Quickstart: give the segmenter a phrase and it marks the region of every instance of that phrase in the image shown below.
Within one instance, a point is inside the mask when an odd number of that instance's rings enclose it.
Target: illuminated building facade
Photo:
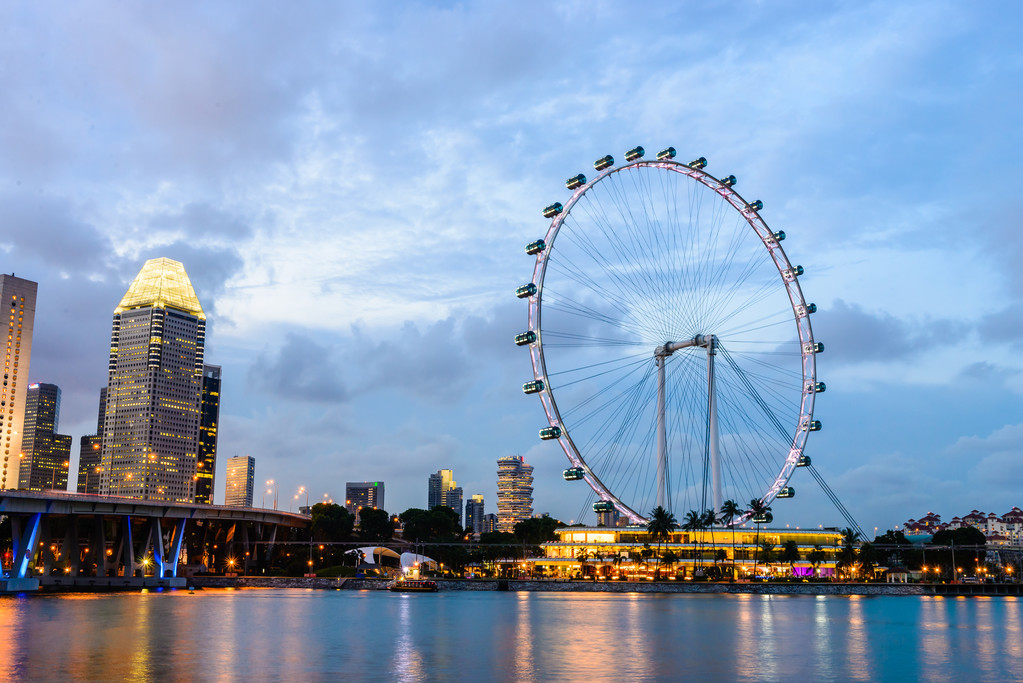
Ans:
[[[535,569],[549,576],[564,577],[586,576],[640,580],[653,578],[660,567],[662,578],[688,579],[698,573],[727,575],[734,568],[736,578],[750,578],[755,570],[761,576],[832,577],[842,545],[842,533],[836,530],[760,529],[742,526],[733,531],[724,527],[697,531],[674,531],[667,542],[659,542],[643,527],[562,527],[555,530],[558,540],[542,544],[544,557],[530,560]],[[790,564],[781,560],[780,551],[789,540],[796,544],[800,559]],[[763,549],[765,543],[773,548],[769,553]]]
[[[0,346],[3,358],[3,378],[0,387],[0,443],[3,457],[0,475],[0,489],[13,488],[17,485],[25,412],[25,401],[31,353],[37,289],[37,283],[10,275],[0,273]]]
[[[235,456],[228,459],[226,463],[225,505],[230,506],[252,507],[253,502],[255,462],[254,458],[250,456]]]
[[[384,482],[346,482],[346,488],[345,507],[350,514],[355,516],[357,525],[360,520],[359,511],[365,507],[380,509],[384,509],[384,495],[385,489]]]
[[[203,370],[200,412],[199,448],[196,477],[195,502],[209,504],[213,502],[214,477],[215,476],[221,384],[221,366],[205,365]],[[251,490],[248,504],[251,506]]]
[[[69,462],[72,436],[56,434],[58,428],[61,396],[61,391],[56,384],[36,383],[28,387],[25,404],[25,415],[19,469],[18,488],[36,491],[49,490],[67,490]]]
[[[428,510],[438,506],[447,506],[458,514],[460,527],[462,523],[463,494],[462,488],[457,486],[457,482],[453,478],[453,471],[449,469],[443,469],[429,476],[428,493]]]
[[[498,459],[497,505],[498,531],[511,533],[518,522],[528,519],[532,516],[533,467],[525,463],[522,456],[506,456]]]
[[[105,386],[100,392],[96,435],[83,435],[80,440],[80,451],[77,484],[78,493],[99,494],[99,476],[102,470],[102,458],[101,447],[103,427],[106,405],[106,390]]]
[[[485,523],[484,498],[482,494],[475,494],[465,503],[465,528],[475,534],[484,533],[485,529],[484,527]]]
[[[106,407],[101,452],[100,493],[152,500],[194,502],[196,486],[206,317],[182,263],[164,258],[147,260],[113,314]]]

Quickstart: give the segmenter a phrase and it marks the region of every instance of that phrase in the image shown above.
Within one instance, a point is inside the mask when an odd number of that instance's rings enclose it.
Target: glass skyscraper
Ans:
[[[100,493],[154,500],[193,502],[195,498],[198,461],[206,318],[182,263],[165,258],[147,260],[115,310],[113,318],[105,415],[101,449]]]
[[[36,301],[37,283],[12,275],[0,274],[0,348],[3,358],[3,378],[0,387],[0,443],[3,457],[0,475],[0,489],[17,487],[19,463],[22,452],[22,440]]]
[[[231,506],[252,507],[253,502],[255,459],[250,456],[236,456],[226,459],[226,469],[225,505]]]
[[[209,504],[213,502],[214,477],[215,473],[220,402],[221,374],[221,366],[205,365],[203,371],[201,401],[199,447],[196,480],[195,502]],[[251,506],[251,490],[248,506]]]
[[[37,383],[29,386],[25,403],[25,414],[18,483],[18,488],[39,491],[46,489],[67,490],[68,472],[72,436],[57,434],[61,397],[61,390],[55,384]]]
[[[437,473],[429,475],[428,490],[428,510],[438,506],[446,506],[457,512],[459,519],[459,527],[462,523],[462,509],[463,493],[462,488],[457,486],[457,482],[453,478],[453,471],[449,469],[441,469]]]

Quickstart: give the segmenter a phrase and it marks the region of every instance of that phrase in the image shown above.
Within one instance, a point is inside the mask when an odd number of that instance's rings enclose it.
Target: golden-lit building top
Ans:
[[[205,315],[193,287],[182,263],[168,258],[157,258],[147,260],[115,310],[115,315],[127,310],[147,306],[153,306],[159,308],[172,308],[205,319]]]

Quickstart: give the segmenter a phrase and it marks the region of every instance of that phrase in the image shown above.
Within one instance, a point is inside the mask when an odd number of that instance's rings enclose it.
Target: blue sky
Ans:
[[[105,382],[110,316],[144,259],[165,255],[184,261],[211,319],[206,357],[225,368],[220,455],[253,454],[259,481],[276,478],[289,498],[301,485],[341,498],[345,480],[384,480],[390,511],[425,505],[427,474],[449,466],[467,494],[482,493],[494,512],[497,456],[522,453],[536,468],[536,508],[571,521],[585,506],[583,486],[560,480],[566,461],[556,445],[535,438],[544,412],[519,386],[531,373],[527,355],[509,341],[525,324],[525,307],[511,292],[530,277],[532,264],[521,248],[547,229],[539,209],[566,196],[562,182],[603,154],[675,146],[683,157],[707,156],[711,172],[738,175],[742,193],[763,199],[768,224],[787,233],[786,251],[807,269],[802,288],[820,308],[813,329],[827,347],[818,372],[829,388],[816,407],[826,429],[812,436],[806,452],[863,526],[887,528],[932,509],[949,517],[977,508],[1001,513],[1022,502],[1023,223],[1019,198],[1023,53],[1017,37],[1023,10],[1005,3],[601,3],[183,3],[13,2],[0,9],[0,269],[40,282],[31,378],[63,387],[62,431],[76,436],[92,431],[98,390]],[[776,521],[793,525],[844,524],[810,478],[796,473],[797,498],[775,504]]]

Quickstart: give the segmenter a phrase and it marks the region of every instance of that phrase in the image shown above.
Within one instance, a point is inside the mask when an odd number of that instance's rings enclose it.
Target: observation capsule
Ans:
[[[536,285],[531,282],[521,286],[516,289],[516,296],[519,298],[527,298],[536,294],[537,290]]]
[[[596,171],[601,171],[610,167],[614,164],[614,158],[610,155],[601,158],[594,162],[594,167]]]
[[[751,208],[757,211],[761,211],[763,208],[763,202],[760,200],[755,200],[749,204]]]
[[[689,162],[688,166],[694,169],[702,169],[706,167],[707,161],[705,157],[700,157],[697,159]]]
[[[644,148],[642,146],[638,146],[630,150],[625,153],[625,157],[626,161],[631,162],[641,158],[644,156],[645,152]]]
[[[795,466],[800,467],[809,467],[812,463],[810,456],[804,455],[800,455]]]
[[[521,346],[528,345],[536,342],[537,337],[535,332],[530,330],[526,332],[518,334],[514,337],[515,344]]]
[[[545,387],[543,382],[540,380],[532,380],[524,383],[522,389],[525,394],[534,394],[544,390]]]
[[[808,344],[804,345],[803,350],[806,353],[821,353],[824,351],[824,347],[823,343],[815,342],[816,343]]]
[[[797,309],[799,316],[802,317],[807,316],[816,312],[817,312],[817,307],[815,303],[812,303],[804,305],[800,305]]]
[[[783,241],[786,237],[785,231],[778,231],[772,234],[773,239],[778,242]]]
[[[586,183],[586,178],[584,174],[579,174],[566,180],[566,187],[570,190],[574,190]]]
[[[797,265],[783,271],[783,275],[786,279],[790,280],[796,277],[803,275],[805,271],[801,265]]]
[[[563,478],[567,481],[572,481],[579,480],[583,479],[584,472],[583,468],[577,467],[569,468],[563,471]]]
[[[676,151],[674,147],[669,147],[664,150],[660,151],[656,156],[657,160],[674,159],[676,155]]]
[[[543,213],[544,218],[552,218],[556,216],[562,212],[563,208],[562,204],[559,202],[555,202],[555,203],[544,208],[542,213]]]
[[[821,431],[822,427],[821,421],[817,420],[813,420],[808,423],[803,425],[803,431]]]
[[[777,498],[793,498],[795,495],[795,489],[792,487],[784,487],[780,489],[777,495]]]
[[[735,175],[730,175],[726,177],[719,180],[723,185],[727,187],[731,187],[735,185],[737,181]]]
[[[530,243],[526,245],[525,250],[528,255],[534,255],[538,254],[544,250],[546,246],[544,240],[540,239]]]
[[[765,512],[763,513],[757,514],[752,517],[753,523],[758,524],[768,524],[773,522],[773,514],[770,512]]]
[[[806,388],[806,393],[822,393],[826,391],[826,387],[825,383],[821,382],[808,382]]]
[[[560,438],[562,431],[560,427],[556,426],[551,426],[542,429],[539,431],[539,435],[542,440],[551,440]]]
[[[597,513],[610,512],[614,511],[614,504],[610,501],[598,501],[593,504],[593,511]]]

